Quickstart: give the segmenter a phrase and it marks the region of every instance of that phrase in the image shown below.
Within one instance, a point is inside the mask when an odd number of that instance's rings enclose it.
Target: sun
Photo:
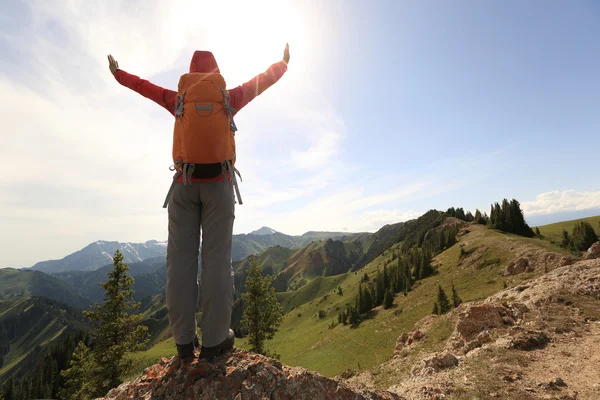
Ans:
[[[243,83],[264,70],[273,63],[281,59],[286,43],[289,43],[292,56],[302,51],[304,42],[302,38],[305,27],[303,11],[293,0],[234,0],[219,2],[191,0],[181,9],[188,9],[186,13],[178,15],[178,19],[186,21],[181,25],[189,27],[192,20],[195,20],[196,26],[206,33],[203,41],[215,55],[229,86]]]

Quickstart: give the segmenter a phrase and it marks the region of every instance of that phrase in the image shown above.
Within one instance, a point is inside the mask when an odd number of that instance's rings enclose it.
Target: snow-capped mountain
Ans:
[[[144,243],[122,243],[114,241],[104,241],[100,240],[90,244],[84,248],[59,260],[42,261],[34,265],[32,269],[41,271],[47,273],[53,273],[69,271],[93,271],[113,262],[112,257],[118,248],[123,255],[125,263],[133,263],[143,261],[150,258],[162,256],[166,256],[166,242],[160,242],[155,240],[151,240]]]

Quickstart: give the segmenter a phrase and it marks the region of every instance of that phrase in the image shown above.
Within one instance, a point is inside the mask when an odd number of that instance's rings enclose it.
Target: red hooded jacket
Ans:
[[[280,79],[287,70],[287,63],[283,60],[271,65],[264,73],[262,73],[256,76],[251,80],[229,91],[231,107],[238,111]],[[168,111],[174,116],[175,107],[177,99],[177,92],[172,90],[166,89],[156,85],[135,75],[130,74],[120,69],[113,75],[117,81],[122,85],[157,103]],[[218,65],[212,53],[207,51],[195,51],[190,63],[189,69],[190,73],[196,72],[205,73],[220,73]],[[222,181],[224,176],[220,175],[210,179],[202,179],[194,178],[191,180],[200,182],[213,181]]]

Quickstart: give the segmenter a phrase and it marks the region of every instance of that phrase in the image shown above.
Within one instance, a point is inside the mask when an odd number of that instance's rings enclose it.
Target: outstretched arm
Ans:
[[[110,54],[108,57],[110,71],[118,82],[123,85],[160,105],[173,115],[176,102],[177,92],[163,88],[154,84],[135,75],[127,73],[119,68],[118,63]]]
[[[279,80],[287,70],[287,66],[290,58],[289,51],[289,44],[286,44],[284,55],[282,60],[272,65],[263,73],[256,76],[251,80],[229,91],[230,95],[230,103],[232,107],[238,111],[263,92]]]

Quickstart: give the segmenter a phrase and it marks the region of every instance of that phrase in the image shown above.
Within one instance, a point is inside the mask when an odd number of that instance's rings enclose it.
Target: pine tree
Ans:
[[[392,308],[394,298],[393,295],[389,289],[385,292],[383,306],[384,309],[389,309],[391,306]]]
[[[537,237],[541,238],[542,237],[541,233],[538,226],[537,228],[536,226],[535,231],[535,233]]]
[[[588,222],[584,221],[578,221],[573,229],[572,234],[572,238],[573,244],[576,250],[585,251],[594,243],[598,241],[598,237],[595,232],[592,226]]]
[[[66,384],[64,388],[60,390],[59,395],[63,400],[75,400],[96,397],[98,383],[96,379],[99,369],[91,357],[91,353],[88,347],[82,342],[80,342],[74,352],[70,362],[70,368],[61,372]]]
[[[283,309],[277,299],[274,288],[271,285],[272,281],[272,277],[268,275],[263,277],[255,256],[250,257],[251,264],[246,281],[246,286],[247,292],[241,296],[248,303],[243,313],[242,324],[248,331],[249,343],[253,352],[264,354],[264,342],[273,338],[281,323],[283,318]]]
[[[385,291],[383,275],[380,272],[378,267],[376,281],[376,290],[374,302],[374,306],[378,306],[382,304]]]
[[[433,269],[431,265],[431,254],[423,251],[422,256],[422,257],[421,278],[425,278],[430,276],[433,272]]]
[[[571,240],[569,236],[569,233],[563,228],[562,234],[562,238],[561,245],[563,248],[568,248],[570,243],[571,243]]]
[[[338,286],[338,287],[337,291],[338,295],[343,296],[343,291],[341,287],[342,286]]]
[[[434,302],[434,306],[432,312],[432,314],[437,315],[439,315],[440,314],[438,304],[437,302]]]
[[[449,300],[446,294],[442,288],[440,284],[439,286],[437,299],[437,303],[439,308],[439,312],[440,314],[444,314],[451,310],[451,305]]]
[[[351,325],[354,325],[360,322],[360,316],[359,311],[355,308],[351,308],[350,312],[349,321]]]
[[[455,308],[459,306],[462,302],[462,301],[457,292],[455,288],[453,282],[452,284],[452,291],[453,305]]]
[[[374,299],[372,295],[372,290],[371,290],[367,287],[365,287],[362,297],[363,301],[363,308],[359,310],[359,314],[364,314],[370,312],[374,306]]]
[[[105,297],[102,304],[91,306],[91,311],[84,311],[84,315],[92,324],[94,336],[93,350],[89,351],[83,343],[78,344],[78,357],[82,358],[81,365],[84,373],[66,370],[62,374],[65,379],[65,389],[67,394],[80,393],[92,394],[97,397],[105,394],[111,389],[119,385],[123,376],[131,372],[133,361],[125,356],[127,352],[143,350],[148,340],[146,326],[141,325],[143,315],[135,313],[140,308],[140,303],[133,300],[133,291],[131,287],[134,281],[128,272],[128,266],[123,263],[123,256],[118,249],[113,259],[114,268],[108,273],[108,280],[101,284],[105,290]]]
[[[93,352],[93,359],[98,363],[101,385],[99,394],[104,394],[121,383],[121,378],[130,372],[133,366],[132,360],[126,357],[127,352],[143,350],[148,340],[147,333],[147,327],[141,324],[144,315],[133,312],[140,310],[140,303],[133,300],[134,291],[130,288],[135,280],[128,273],[129,267],[123,263],[123,255],[117,249],[113,261],[114,266],[108,275],[108,280],[101,284],[105,290],[105,298],[103,304],[91,306],[92,311],[85,311],[84,315],[91,322],[94,329],[95,336]]]
[[[362,283],[359,283],[359,287],[358,296],[356,303],[356,307],[360,314],[361,313],[365,311],[363,311],[365,308],[365,304],[363,296],[363,290]]]

